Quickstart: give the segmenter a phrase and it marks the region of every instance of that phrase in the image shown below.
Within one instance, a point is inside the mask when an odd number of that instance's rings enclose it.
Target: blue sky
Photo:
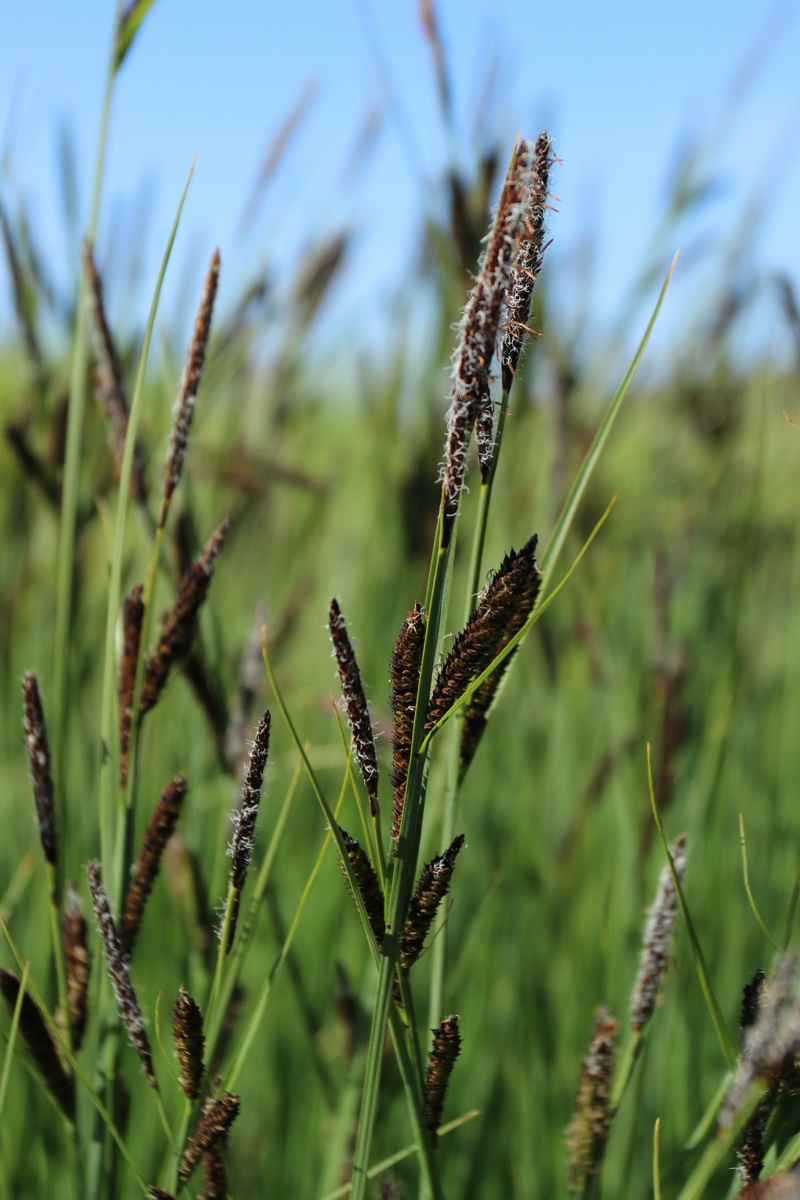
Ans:
[[[653,242],[679,148],[691,138],[705,139],[708,167],[720,189],[687,228],[671,230],[661,251],[665,264],[679,240],[690,248],[735,227],[746,203],[759,215],[747,261],[765,276],[780,268],[800,287],[800,84],[800,12],[799,5],[677,0],[658,5],[579,0],[546,6],[517,0],[437,0],[455,102],[455,136],[448,136],[439,115],[431,61],[414,0],[305,0],[298,4],[157,0],[120,73],[113,108],[99,253],[135,233],[142,256],[142,313],[187,171],[196,152],[199,156],[165,296],[165,310],[190,306],[212,246],[223,251],[222,303],[233,303],[244,278],[259,263],[292,264],[310,241],[346,226],[357,234],[351,266],[326,326],[330,337],[384,308],[407,271],[423,205],[432,203],[445,165],[454,158],[467,167],[488,138],[509,152],[519,129],[529,137],[548,125],[562,162],[555,179],[559,213],[551,219],[552,261],[566,305],[586,301],[599,328],[612,326]],[[24,195],[54,276],[65,281],[74,249],[66,244],[58,170],[58,131],[66,122],[75,140],[82,217],[88,202],[113,3],[87,0],[78,5],[44,0],[39,5],[5,4],[0,13],[0,190],[12,213]],[[273,136],[305,88],[314,90],[307,113],[246,235],[240,222]],[[699,296],[689,254],[672,294],[665,328],[678,328]],[[384,112],[373,153],[354,177],[347,166],[368,112]],[[590,285],[576,273],[575,256],[588,238],[597,253]],[[9,328],[7,271],[0,266],[0,327]],[[778,321],[759,324],[758,339],[779,339]]]

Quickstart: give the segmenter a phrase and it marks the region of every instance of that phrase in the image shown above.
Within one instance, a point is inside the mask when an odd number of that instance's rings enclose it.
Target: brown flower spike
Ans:
[[[178,999],[173,1008],[173,1029],[176,1053],[180,1066],[179,1082],[183,1091],[190,1099],[194,1099],[199,1095],[204,1071],[204,1052],[205,1046],[202,1014],[198,1005],[181,985]]]
[[[355,755],[369,796],[371,813],[375,817],[377,810],[378,776],[377,757],[371,721],[357,661],[348,636],[345,622],[337,601],[332,599],[329,610],[329,629],[348,715],[348,723],[352,732]]]
[[[208,1104],[192,1138],[182,1157],[179,1169],[179,1177],[183,1185],[187,1182],[203,1154],[211,1150],[228,1132],[240,1109],[239,1097],[227,1091],[218,1101]]]
[[[421,605],[416,604],[399,631],[392,656],[390,673],[391,685],[390,703],[393,717],[392,730],[393,771],[391,780],[393,791],[393,805],[391,835],[393,840],[399,839],[410,758],[413,729],[426,625],[426,617]]]
[[[495,644],[492,657],[500,653],[521,629],[534,609],[540,590],[542,574],[535,557],[538,538],[534,535],[516,555],[512,550],[501,565],[500,572],[508,571],[505,584],[514,591],[515,604],[509,605],[502,633]],[[459,779],[462,780],[474,756],[487,724],[488,714],[503,678],[516,652],[516,647],[474,693],[464,711],[459,756]]]
[[[159,871],[163,851],[176,826],[186,796],[187,786],[185,778],[177,774],[165,788],[153,811],[145,833],[143,845],[138,858],[132,869],[119,929],[120,944],[126,956],[130,957],[143,915],[146,902]]]
[[[214,569],[215,560],[221,549],[231,523],[226,519],[218,526],[202,553],[191,565],[184,575],[175,604],[165,620],[158,645],[148,660],[145,670],[140,703],[140,718],[154,707],[165,685],[172,667],[186,656],[194,637],[200,609],[207,595]]]
[[[240,807],[234,814],[235,831],[230,850],[232,861],[231,875],[232,905],[225,951],[229,953],[233,944],[240,905],[241,893],[245,882],[254,843],[254,831],[262,790],[264,773],[268,756],[271,719],[269,711],[265,711],[257,727],[244,780]]]
[[[668,966],[671,941],[678,908],[676,891],[668,863],[662,870],[656,895],[646,924],[638,971],[631,997],[629,1011],[634,1031],[641,1031],[649,1020],[655,1007],[659,991]],[[683,880],[687,859],[685,834],[680,834],[670,850],[678,880]]]
[[[165,472],[164,491],[160,524],[163,528],[171,499],[181,477],[196,400],[203,369],[219,275],[220,263],[219,251],[215,250],[210,262],[194,326],[192,338],[175,407],[175,417]]]
[[[46,862],[53,868],[57,864],[57,843],[54,794],[48,736],[37,676],[32,672],[28,672],[23,679],[24,716],[23,725],[28,752],[40,840]]]
[[[490,403],[491,370],[503,306],[510,282],[517,245],[523,229],[526,209],[526,172],[516,155],[506,177],[476,284],[466,304],[459,327],[459,337],[453,358],[453,392],[447,419],[447,433],[442,471],[443,511],[442,546],[448,545],[458,509],[465,472],[468,443],[480,409]]]
[[[98,863],[89,862],[86,867],[93,904],[119,1009],[127,1027],[131,1041],[139,1056],[151,1086],[157,1087],[150,1046],[137,997],[131,981],[128,961],[120,944],[107,895],[103,886]]]
[[[619,1025],[607,1007],[597,1009],[594,1028],[587,1055],[583,1063],[574,1116],[566,1132],[566,1140],[569,1153],[568,1172],[568,1186],[571,1194],[583,1194],[588,1181],[599,1173],[611,1124],[611,1102],[613,1071],[613,1056]]]
[[[461,1047],[458,1014],[444,1019],[433,1033],[433,1044],[429,1056],[426,1077],[424,1102],[426,1127],[432,1144],[436,1145],[437,1133],[441,1120],[446,1093],[452,1071]]]
[[[522,142],[518,153],[526,156],[530,164],[528,191],[523,230],[514,264],[505,313],[503,338],[500,356],[502,365],[502,386],[505,391],[510,391],[526,337],[531,332],[528,327],[533,289],[541,267],[544,250],[545,216],[547,205],[549,175],[554,160],[551,135],[543,130],[533,147],[528,143]]]
[[[464,844],[464,835],[458,835],[444,853],[434,858],[424,867],[410,903],[408,916],[400,938],[399,960],[402,967],[408,971],[421,954],[425,940],[441,903],[448,891],[456,859]]]
[[[118,696],[119,700],[119,720],[120,782],[122,789],[126,787],[128,775],[133,700],[143,618],[144,614],[143,593],[143,586],[140,584],[133,587],[123,604],[123,651],[120,663]]]
[[[107,418],[109,443],[118,475],[121,473],[129,419],[129,410],[124,385],[122,368],[106,316],[102,281],[94,260],[90,243],[85,238],[80,249],[88,290],[97,365],[97,399]],[[137,503],[144,505],[147,498],[145,480],[145,460],[141,444],[136,440],[130,479],[130,492]]]
[[[504,559],[496,574],[481,596],[477,609],[465,628],[456,638],[450,652],[438,674],[429,706],[426,728],[430,729],[458,702],[473,680],[486,669],[528,618],[538,596],[541,574],[535,559],[537,539],[535,534],[519,552],[511,551]],[[470,725],[466,725],[461,755],[463,762],[470,760],[485,725],[486,713],[505,669],[505,661],[492,674],[470,700]]]
[[[62,932],[67,983],[67,995],[73,1050],[79,1049],[83,1041],[88,1013],[87,1004],[91,962],[87,938],[87,926],[76,887],[71,882],[67,889],[65,906],[62,921]]]
[[[384,899],[377,876],[366,853],[356,840],[340,827],[340,832],[344,841],[348,858],[357,881],[359,890],[378,948],[381,948],[386,929],[384,910]],[[345,871],[345,878],[349,889],[351,884]]]

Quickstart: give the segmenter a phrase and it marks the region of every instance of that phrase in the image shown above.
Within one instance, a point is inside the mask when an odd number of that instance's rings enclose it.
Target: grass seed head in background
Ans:
[[[185,778],[177,774],[165,788],[151,815],[145,834],[142,848],[138,859],[132,868],[119,929],[120,944],[126,956],[130,958],[143,915],[146,902],[159,871],[163,851],[176,826],[186,796],[187,786]]]
[[[123,602],[123,650],[119,668],[118,698],[119,702],[120,783],[122,790],[126,787],[128,775],[134,692],[144,611],[143,594],[143,586],[137,583]]]
[[[433,1032],[433,1043],[429,1053],[425,1087],[425,1115],[426,1127],[432,1144],[436,1146],[438,1129],[440,1125],[447,1090],[452,1072],[461,1047],[461,1040],[458,1014],[444,1019]]]
[[[87,926],[77,889],[71,882],[67,888],[62,925],[69,1017],[72,1035],[72,1048],[77,1051],[82,1044],[88,1015],[88,993],[91,965],[91,960],[87,936]]]
[[[264,711],[256,730],[244,779],[240,808],[235,811],[232,818],[235,828],[230,850],[232,860],[230,886],[231,890],[231,907],[225,952],[230,953],[235,935],[241,896],[253,850],[255,825],[262,792],[264,773],[268,756],[271,720],[270,711]]]
[[[219,251],[215,250],[210,262],[194,326],[193,333],[175,408],[175,417],[165,471],[162,510],[159,524],[163,529],[172,496],[180,480],[198,391],[203,369],[219,275],[220,263]]]
[[[227,1091],[219,1100],[207,1102],[203,1115],[191,1140],[182,1157],[179,1169],[179,1177],[183,1185],[187,1182],[203,1155],[218,1145],[225,1137],[240,1109],[240,1101],[238,1096]]]
[[[54,792],[48,736],[38,681],[34,673],[28,671],[23,681],[24,714],[23,725],[30,766],[40,840],[46,862],[55,869],[57,862],[57,843]]]
[[[393,771],[392,775],[393,801],[391,836],[395,841],[399,838],[410,758],[415,713],[426,627],[426,616],[421,606],[417,603],[407,617],[398,633],[391,661],[391,690]]]
[[[363,688],[359,667],[347,633],[346,624],[337,601],[332,599],[329,610],[329,629],[348,716],[348,722],[352,734],[355,755],[369,796],[371,812],[374,817],[377,812],[378,778],[377,756],[371,720]]]
[[[792,1065],[792,1061],[800,1051],[800,989],[798,985],[798,955],[786,953],[778,963],[768,989],[759,1004],[757,1017],[745,1034],[743,1047],[731,1082],[718,1116],[719,1127],[723,1129],[729,1127],[747,1098],[750,1089],[757,1080],[769,1085]]]
[[[102,281],[94,260],[90,244],[85,238],[81,246],[82,264],[87,283],[97,364],[96,379],[96,394],[98,403],[106,417],[108,425],[108,439],[118,479],[121,475],[129,417],[129,408],[124,386],[122,367],[105,312]],[[147,498],[144,450],[138,438],[135,444],[130,484],[131,494],[135,501],[144,508]]]
[[[581,1194],[590,1180],[599,1174],[611,1125],[611,1096],[613,1073],[613,1056],[619,1025],[607,1007],[601,1007],[597,1012],[589,1049],[583,1064],[573,1119],[566,1131],[568,1154],[568,1186],[571,1194]]]
[[[44,1084],[64,1114],[72,1123],[75,1119],[76,1105],[74,1078],[65,1071],[56,1043],[35,1001],[25,991],[21,1001],[19,1029]],[[12,1016],[19,1001],[21,981],[12,973],[0,967],[0,990]]]
[[[217,528],[202,553],[191,565],[182,579],[178,596],[164,623],[158,644],[146,664],[140,703],[140,718],[155,706],[171,671],[187,654],[195,635],[199,612],[205,600],[213,574],[215,561],[228,533],[230,522],[227,518]]]
[[[646,922],[639,967],[630,1000],[629,1013],[633,1029],[638,1032],[644,1028],[652,1015],[669,962],[670,948],[678,907],[677,896],[670,866],[666,864],[660,874],[658,888]],[[687,863],[686,835],[681,833],[675,841],[670,852],[678,879],[682,881]]]
[[[93,905],[120,1014],[128,1030],[131,1041],[136,1050],[151,1086],[157,1089],[157,1081],[154,1070],[150,1046],[137,996],[131,981],[128,960],[120,944],[107,895],[104,888],[98,864],[90,861],[86,867]]]
[[[228,1193],[226,1172],[222,1157],[217,1146],[213,1147],[204,1153],[202,1159],[202,1169],[203,1185],[202,1200],[227,1200]]]

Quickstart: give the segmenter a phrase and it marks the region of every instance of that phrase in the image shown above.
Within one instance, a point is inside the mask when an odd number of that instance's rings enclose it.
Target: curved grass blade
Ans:
[[[755,918],[765,937],[775,952],[779,953],[779,948],[762,919],[755,902],[750,886],[749,879],[747,853],[743,817],[741,812],[739,816],[740,837],[744,885],[749,904]]]
[[[542,558],[542,566],[545,574],[553,568],[559,556],[581,499],[644,353],[664,300],[680,253],[678,249],[669,269],[646,329],[630,364],[608,408],[576,477]]]

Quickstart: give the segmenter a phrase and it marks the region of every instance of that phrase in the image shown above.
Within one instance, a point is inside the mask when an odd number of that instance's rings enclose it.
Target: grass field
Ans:
[[[397,632],[415,601],[423,601],[439,506],[446,360],[468,285],[448,226],[431,223],[438,259],[438,334],[419,348],[399,334],[382,361],[363,365],[357,398],[338,396],[335,371],[313,353],[314,320],[328,277],[311,272],[278,336],[256,307],[240,321],[215,317],[183,475],[169,514],[152,597],[151,647],[182,572],[227,514],[233,520],[203,608],[193,652],[140,727],[133,788],[119,789],[112,675],[121,647],[118,606],[107,616],[117,568],[122,597],[148,574],[180,360],[151,364],[137,403],[148,499],[119,526],[119,485],[92,372],[80,370],[78,327],[70,361],[53,353],[39,370],[20,344],[0,350],[0,414],[8,436],[0,450],[0,752],[4,783],[0,910],[10,935],[0,943],[0,965],[20,976],[16,946],[48,1014],[59,1000],[49,884],[61,913],[65,880],[76,881],[88,921],[92,967],[75,1123],[63,1119],[24,1047],[13,1003],[0,1022],[0,1197],[135,1197],[149,1184],[173,1190],[181,1138],[198,1117],[176,1083],[171,1010],[182,984],[205,1011],[211,1001],[231,864],[227,854],[244,744],[265,706],[273,713],[268,766],[240,923],[258,892],[256,925],[238,931],[243,970],[207,1076],[209,1092],[235,1091],[242,1105],[225,1150],[226,1185],[206,1178],[203,1195],[326,1197],[350,1178],[365,1068],[383,1067],[367,1161],[377,1163],[418,1142],[395,1056],[373,1014],[377,966],[343,878],[333,840],[261,662],[259,631],[315,777],[348,832],[370,845],[368,806],[331,701],[340,694],[326,623],[331,596],[344,610],[378,738],[384,855],[391,816],[390,661]],[[565,341],[549,306],[547,253],[532,316],[541,334],[511,392],[480,577],[537,531],[541,560],[574,479],[586,486],[543,594],[555,589],[616,494],[617,501],[565,587],[530,630],[509,671],[452,813],[452,723],[433,739],[419,866],[445,849],[448,825],[466,837],[446,904],[413,975],[412,1042],[450,1013],[459,1013],[462,1042],[442,1119],[471,1118],[440,1138],[435,1154],[446,1197],[567,1195],[566,1140],[596,1007],[607,1004],[620,1024],[617,1063],[632,1040],[627,1016],[646,912],[666,860],[648,794],[648,744],[656,798],[669,844],[683,831],[689,851],[682,887],[697,941],[679,915],[667,973],[611,1130],[601,1176],[578,1184],[579,1194],[618,1198],[653,1195],[653,1127],[658,1119],[661,1196],[738,1195],[735,1142],[713,1132],[726,1070],[725,1042],[738,1049],[743,987],[796,941],[800,679],[798,492],[797,368],[767,360],[739,365],[736,316],[676,351],[671,373],[629,392],[592,475],[580,467],[619,382],[602,354],[582,355]],[[128,868],[162,788],[179,771],[188,779],[188,798],[146,909],[131,965],[160,1087],[156,1094],[121,1028],[92,914],[84,864],[99,858],[116,916]],[[24,741],[20,679],[35,670],[51,730],[58,844],[56,873],[48,872],[39,844]],[[763,1174],[800,1160],[794,1070],[784,1063],[759,1071],[772,1082]],[[482,495],[473,452],[442,629],[445,652],[464,623],[470,540]],[[426,1193],[424,1155],[407,1154],[384,1172],[384,1196]],[[88,379],[85,414],[71,434],[77,465],[65,465],[63,396]],[[698,946],[728,1034],[719,1036],[702,983]],[[71,504],[76,529],[66,588],[58,580]],[[42,306],[27,257],[20,255],[34,329]],[[131,400],[139,338],[120,349]],[[488,216],[475,196],[474,258]],[[755,916],[743,874],[740,818],[745,832]],[[99,1120],[86,1083],[104,1099],[109,1121]],[[630,322],[638,339],[650,314],[643,305]],[[706,1113],[710,1119],[694,1150],[686,1147]],[[252,366],[266,336],[272,356]],[[113,1123],[131,1163],[110,1138]],[[198,1195],[198,1174],[181,1194]]]

